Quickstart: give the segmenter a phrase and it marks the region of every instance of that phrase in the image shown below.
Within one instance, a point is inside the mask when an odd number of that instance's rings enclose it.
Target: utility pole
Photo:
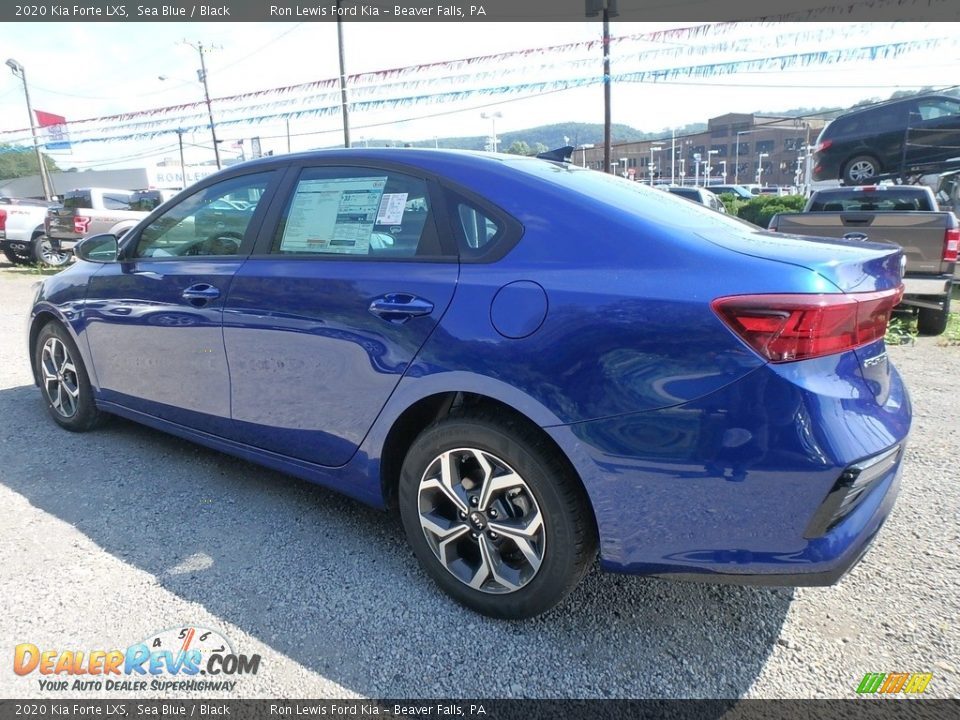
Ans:
[[[604,110],[604,167],[610,173],[611,161],[611,84],[610,61],[610,46],[609,19],[618,15],[617,0],[585,0],[586,6],[585,11],[587,17],[594,17],[602,13],[603,29],[603,39],[602,43],[603,57]]]
[[[184,149],[183,142],[183,129],[178,128],[176,132],[178,136],[181,173],[182,189],[187,188],[187,183],[185,171]]]
[[[345,59],[342,21],[340,11],[342,0],[337,0],[337,29],[339,60],[341,97],[342,105],[342,113],[344,140],[344,148],[351,148],[347,97],[346,77],[345,68]]]
[[[15,77],[19,77],[22,81],[28,113],[32,137],[38,163],[38,170],[40,177],[45,200],[49,202],[52,198],[52,190],[51,185],[38,140],[34,114],[31,103],[26,75],[24,67],[18,62],[12,58],[7,60],[5,64],[10,68]]]
[[[204,56],[205,50],[201,41],[194,44],[185,40],[184,43],[189,45],[198,51],[200,57],[201,69],[197,71],[198,77],[203,85],[206,107],[207,107],[214,152],[216,163],[218,170],[222,168],[219,150],[219,143],[217,139],[207,79],[207,73]],[[215,48],[211,47],[206,49],[206,53]]]

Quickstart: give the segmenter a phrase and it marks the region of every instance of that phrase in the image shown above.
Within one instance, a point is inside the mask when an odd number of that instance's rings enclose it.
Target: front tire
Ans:
[[[581,580],[596,555],[596,528],[586,495],[579,481],[554,450],[546,448],[542,437],[520,424],[484,415],[447,417],[425,430],[412,444],[402,467],[398,496],[401,517],[407,538],[424,569],[447,594],[474,611],[496,618],[518,619],[536,616],[558,604]]]
[[[69,431],[80,432],[91,430],[103,422],[105,416],[96,408],[89,378],[77,347],[67,331],[58,323],[50,322],[40,330],[34,348],[35,364],[43,398],[46,402],[48,411],[55,422]]]
[[[874,157],[867,155],[861,155],[853,158],[846,163],[843,170],[843,180],[846,185],[861,185],[871,183],[874,178],[880,174],[881,168],[879,161]]]

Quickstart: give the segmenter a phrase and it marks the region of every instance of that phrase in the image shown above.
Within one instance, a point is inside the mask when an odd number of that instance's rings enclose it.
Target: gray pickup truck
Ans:
[[[42,241],[44,245],[39,255],[44,263],[51,265],[63,265],[71,259],[73,246],[86,235],[109,233],[120,237],[158,206],[176,193],[169,190],[141,190],[135,191],[100,188],[77,188],[64,194],[62,205],[48,212],[45,224],[46,233]]]
[[[925,335],[939,335],[946,329],[950,306],[950,298],[960,240],[960,224],[954,212],[939,210],[935,196],[928,187],[911,185],[879,185],[832,188],[813,192],[802,213],[782,213],[774,216],[768,225],[769,230],[797,235],[823,237],[894,244],[903,248],[906,259],[903,306],[918,309],[918,332]]]

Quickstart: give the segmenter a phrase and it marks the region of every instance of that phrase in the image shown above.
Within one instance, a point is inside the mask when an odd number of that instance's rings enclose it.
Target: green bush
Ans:
[[[767,227],[771,218],[777,213],[788,212],[797,212],[802,211],[807,199],[800,195],[793,195],[780,197],[771,195],[761,195],[739,205],[736,209],[737,216],[763,228]]]

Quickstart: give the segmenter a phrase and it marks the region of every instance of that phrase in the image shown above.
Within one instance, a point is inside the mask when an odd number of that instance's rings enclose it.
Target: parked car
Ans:
[[[691,201],[699,203],[715,211],[726,214],[727,210],[722,202],[716,194],[701,187],[691,187],[669,186],[663,189],[670,193]]]
[[[836,118],[823,129],[818,139],[814,155],[813,177],[815,181],[840,179],[848,185],[870,184],[880,175],[903,172],[910,173],[936,172],[937,166],[954,159],[960,160],[960,99],[944,95],[921,95],[884,102],[853,110]]]
[[[951,285],[956,267],[960,242],[960,224],[953,212],[940,210],[932,190],[927,186],[891,185],[840,187],[813,192],[802,213],[781,213],[770,219],[769,230],[815,237],[839,237],[894,245],[903,249],[905,261],[903,308],[916,309],[918,333],[925,335],[940,335],[945,331],[949,318],[951,299]]]
[[[69,431],[91,430],[111,413],[318,483],[399,515],[405,535],[425,570],[451,597],[481,613],[510,619],[537,615],[562,600],[592,565],[598,549],[604,570],[728,582],[800,585],[833,583],[859,559],[893,506],[911,415],[908,395],[884,348],[883,333],[902,290],[900,249],[868,243],[802,240],[768,233],[658,190],[566,163],[526,157],[420,149],[361,148],[267,157],[213,174],[149,216],[119,239],[107,233],[83,239],[73,266],[42,281],[28,322],[31,367],[50,417]],[[213,204],[240,196],[259,198],[245,228],[197,237],[194,219]]]
[[[744,200],[752,200],[755,196],[747,188],[741,185],[709,185],[704,188],[717,195],[728,194],[734,195],[737,199]]]

